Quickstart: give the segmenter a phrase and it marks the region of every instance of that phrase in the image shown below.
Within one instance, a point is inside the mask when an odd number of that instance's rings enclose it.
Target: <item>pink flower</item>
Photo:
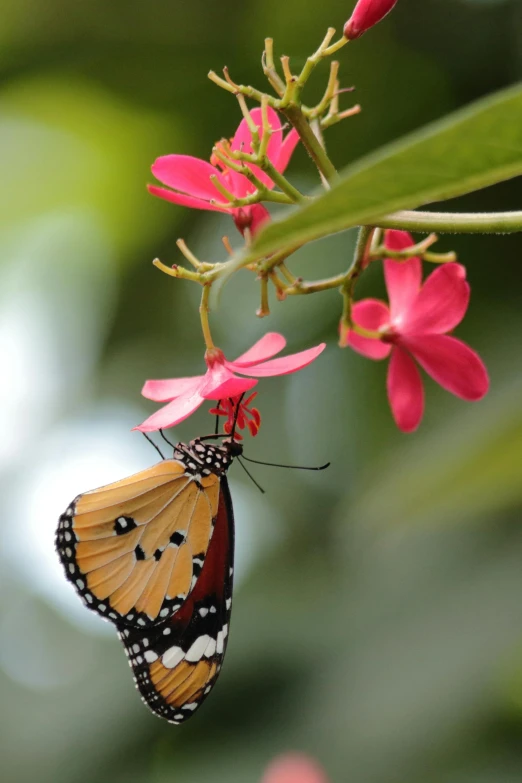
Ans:
[[[213,156],[211,163],[191,156],[173,154],[158,158],[152,166],[152,172],[156,178],[166,185],[169,189],[152,185],[147,186],[150,193],[173,203],[198,209],[229,212],[233,217],[237,227],[242,234],[247,227],[253,236],[270,217],[266,208],[260,204],[237,208],[219,206],[227,201],[209,178],[214,175],[220,183],[237,198],[244,198],[255,192],[256,188],[245,176],[224,165],[220,160]],[[283,132],[278,114],[269,106],[268,117],[272,132],[267,151],[268,157],[277,170],[282,173],[286,168],[299,138],[294,128],[283,139]],[[243,118],[231,142],[231,150],[252,153],[252,137],[246,120]],[[274,187],[273,181],[260,169],[252,164],[247,165],[270,190]],[[261,108],[251,110],[252,119],[260,128],[262,123]]]
[[[216,407],[209,410],[210,414],[227,417],[223,427],[224,433],[231,434],[235,422],[235,440],[242,440],[243,437],[238,430],[243,430],[246,426],[253,437],[257,435],[261,422],[261,416],[257,408],[252,407],[252,403],[258,392],[254,392],[242,401],[241,396],[221,399]]]
[[[383,19],[393,8],[396,4],[398,0],[359,0],[351,16],[344,26],[343,35],[348,39],[355,39],[360,37],[364,33]]]
[[[263,775],[261,783],[328,783],[325,773],[314,760],[302,754],[285,754],[275,759],[269,766]]]
[[[479,400],[487,393],[489,385],[487,370],[479,356],[463,342],[447,334],[462,321],[469,303],[470,290],[464,267],[456,263],[448,263],[435,268],[422,285],[422,270],[420,258],[414,257],[406,261],[384,260],[384,271],[390,306],[375,299],[362,300],[354,305],[352,315],[355,324],[367,330],[378,331],[381,335],[380,340],[363,337],[352,330],[347,333],[345,343],[366,357],[377,360],[390,357],[387,380],[387,392],[393,415],[398,427],[405,432],[415,431],[422,419],[424,406],[424,392],[421,376],[412,358],[438,383],[446,390],[467,401]],[[415,244],[408,232],[386,231],[386,245],[389,249],[402,250]]]
[[[319,356],[325,347],[324,343],[304,351],[275,359],[270,358],[282,351],[286,344],[284,337],[277,333],[268,333],[235,361],[228,361],[221,350],[217,348],[206,350],[205,361],[208,368],[205,375],[186,378],[147,381],[142,390],[143,396],[154,401],[168,403],[135,429],[146,432],[174,426],[184,420],[200,407],[204,400],[220,400],[239,396],[257,384],[256,378],[289,374],[304,368]]]

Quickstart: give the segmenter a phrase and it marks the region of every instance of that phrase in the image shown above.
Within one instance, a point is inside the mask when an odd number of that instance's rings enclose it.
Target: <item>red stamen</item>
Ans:
[[[239,431],[248,428],[252,436],[257,435],[261,422],[261,415],[257,409],[249,406],[251,402],[256,398],[258,392],[253,392],[248,398],[240,403],[240,397],[229,399],[222,399],[215,407],[211,408],[209,412],[214,415],[223,416],[227,417],[222,428],[226,434],[230,434],[233,429],[235,420],[235,431],[234,436],[236,440],[242,440],[243,438]]]

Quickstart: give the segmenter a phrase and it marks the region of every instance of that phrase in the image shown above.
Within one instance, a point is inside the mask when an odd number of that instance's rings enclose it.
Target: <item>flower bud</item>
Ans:
[[[364,33],[383,19],[393,8],[398,0],[359,0],[351,16],[344,26],[343,33],[348,40],[359,38]]]

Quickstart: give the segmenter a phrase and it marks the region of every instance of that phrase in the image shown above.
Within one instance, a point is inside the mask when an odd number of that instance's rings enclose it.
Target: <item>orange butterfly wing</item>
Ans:
[[[214,686],[221,668],[227,644],[232,602],[234,544],[234,525],[232,505],[226,479],[223,475],[215,528],[201,574],[194,589],[180,610],[166,621],[148,630],[126,627],[119,627],[119,633],[134,674],[135,681],[144,702],[155,714],[174,723],[180,723],[189,718],[201,704]]]
[[[194,588],[204,563],[218,509],[220,479],[213,472],[198,479],[187,473],[181,461],[169,459],[130,477],[78,496],[60,517],[56,537],[56,547],[67,577],[72,583],[87,607],[118,624],[130,624],[145,628],[163,621],[179,609]]]

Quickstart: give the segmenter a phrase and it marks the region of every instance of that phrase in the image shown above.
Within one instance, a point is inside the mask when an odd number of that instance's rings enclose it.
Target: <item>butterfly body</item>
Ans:
[[[215,683],[225,652],[231,607],[234,541],[234,520],[226,473],[234,457],[242,453],[241,445],[227,440],[220,446],[196,439],[188,444],[177,443],[172,457],[119,482],[79,495],[60,517],[56,537],[56,547],[67,577],[88,607],[116,625],[143,699],[156,714],[176,723],[187,719],[202,702]]]

